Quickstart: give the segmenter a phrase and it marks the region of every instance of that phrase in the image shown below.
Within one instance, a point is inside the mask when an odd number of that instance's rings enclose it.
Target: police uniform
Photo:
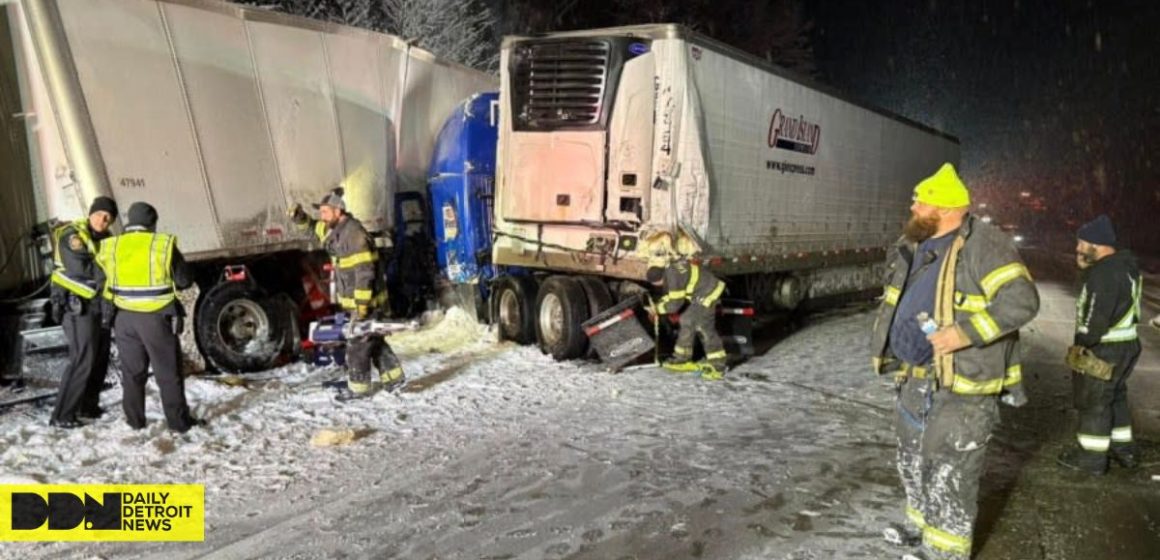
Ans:
[[[313,206],[317,208],[325,205],[345,212],[333,228],[323,221],[311,219],[299,208],[295,208],[294,219],[299,226],[309,227],[331,257],[337,301],[341,309],[359,319],[378,319],[384,317],[387,301],[385,278],[379,256],[367,231],[357,219],[346,213],[341,191],[337,188]],[[398,359],[382,335],[363,335],[347,341],[346,354],[349,392],[340,393],[340,400],[369,395],[372,388],[371,370],[373,366],[379,371],[378,380],[387,388],[399,387],[405,379],[403,370]]]
[[[715,313],[716,306],[725,289],[725,283],[698,265],[683,259],[676,259],[664,268],[662,274],[664,295],[657,303],[657,312],[663,314],[680,312],[679,329],[671,363],[682,363],[691,361],[696,340],[700,337],[705,353],[705,360],[716,369],[723,370],[726,364],[726,353],[721,339],[716,330]],[[654,267],[649,270],[649,280],[655,279],[659,271]]]
[[[58,226],[52,233],[54,266],[51,276],[54,314],[64,330],[69,349],[69,361],[62,373],[57,400],[50,419],[50,425],[69,428],[80,426],[77,416],[95,418],[101,415],[99,399],[108,371],[110,343],[110,330],[102,326],[100,298],[94,298],[100,291],[103,274],[95,262],[98,244],[109,234],[92,231],[88,217]],[[116,218],[117,210],[115,202],[108,197],[98,197],[90,207],[90,215],[103,211]]]
[[[176,291],[192,286],[192,277],[172,235],[154,232],[158,214],[150,205],[138,201],[129,210],[125,233],[108,239],[102,244],[98,260],[107,277],[104,294],[116,308],[114,327],[122,370],[123,406],[127,423],[134,429],[145,428],[145,387],[150,365],[161,395],[162,405],[169,428],[177,432],[185,432],[201,422],[191,416],[184,392],[178,336],[184,313],[176,299]]]
[[[1072,375],[1075,406],[1079,414],[1076,438],[1078,445],[1067,450],[1059,457],[1059,462],[1065,466],[1101,475],[1107,470],[1109,457],[1125,467],[1135,467],[1137,459],[1127,398],[1127,381],[1133,371],[1142,349],[1136,329],[1140,319],[1143,282],[1136,259],[1129,251],[1119,250],[1096,261],[1083,271],[1083,283],[1076,307],[1077,314],[1074,345],[1090,350],[1094,356],[1112,365],[1112,376],[1106,380],[1076,371]],[[1117,241],[1110,220],[1104,215],[1080,228],[1077,238],[1097,245],[1114,246]]]

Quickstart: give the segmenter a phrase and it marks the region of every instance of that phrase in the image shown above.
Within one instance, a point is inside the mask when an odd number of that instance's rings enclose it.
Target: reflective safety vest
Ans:
[[[137,230],[103,241],[98,261],[107,275],[104,296],[112,301],[117,308],[140,312],[157,312],[175,300],[176,290],[171,272],[172,257],[176,239],[173,235]]]
[[[96,246],[89,232],[87,218],[83,218],[59,226],[52,231],[53,250],[53,258],[54,268],[51,275],[52,283],[63,288],[69,292],[85,299],[92,299],[96,294],[96,283],[94,279],[75,276],[69,274],[65,267],[61,253],[61,244],[68,233],[74,233],[84,244],[89,253],[95,258],[97,254]]]

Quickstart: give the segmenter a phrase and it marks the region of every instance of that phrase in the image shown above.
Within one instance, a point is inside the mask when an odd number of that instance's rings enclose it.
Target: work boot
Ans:
[[[1109,448],[1109,457],[1122,467],[1131,469],[1138,466],[1138,449],[1135,444],[1130,444],[1113,445]]]
[[[1057,463],[1065,467],[1098,476],[1106,474],[1108,467],[1108,458],[1106,453],[1090,452],[1078,447],[1071,447],[1059,455],[1057,459]]]
[[[922,541],[922,535],[917,529],[913,529],[905,525],[897,523],[892,523],[883,529],[882,534],[885,541],[893,545],[910,547],[919,546]]]
[[[83,409],[77,412],[77,418],[93,420],[100,419],[106,412],[103,407],[98,406],[94,409]]]
[[[346,402],[369,397],[372,394],[370,382],[366,383],[348,381],[347,386],[339,388],[334,399],[339,402]]]
[[[395,367],[380,374],[380,381],[383,385],[383,389],[389,392],[393,392],[402,386],[405,382],[405,375],[403,369],[400,367]]]
[[[65,429],[74,429],[83,427],[85,424],[74,418],[72,419],[51,419],[48,426]]]

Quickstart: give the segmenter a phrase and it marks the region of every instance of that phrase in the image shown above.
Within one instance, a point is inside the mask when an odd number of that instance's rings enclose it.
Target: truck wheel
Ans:
[[[604,281],[598,278],[590,276],[583,276],[577,278],[583,289],[588,302],[589,314],[590,318],[598,315],[602,312],[612,307],[614,304],[611,293]],[[589,343],[589,348],[586,354],[586,358],[593,359],[599,357],[596,349]]]
[[[495,282],[490,299],[490,308],[491,322],[496,325],[500,340],[508,340],[521,344],[529,344],[535,340],[534,307],[536,292],[535,282],[530,277],[502,276]]]
[[[286,340],[290,333],[289,317],[275,299],[268,298],[258,289],[244,282],[224,282],[207,291],[194,317],[197,340],[208,361],[217,369],[228,372],[247,372],[267,369],[273,366],[285,348]]]
[[[587,350],[588,341],[580,325],[590,317],[588,302],[581,283],[573,278],[562,276],[554,276],[549,278],[541,285],[537,299],[537,311],[536,332],[541,350],[557,360],[571,360],[583,356]]]

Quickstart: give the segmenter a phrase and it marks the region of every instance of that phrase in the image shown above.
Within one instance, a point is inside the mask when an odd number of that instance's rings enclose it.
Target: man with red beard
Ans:
[[[893,373],[897,395],[898,469],[907,498],[906,523],[889,526],[883,533],[889,542],[915,547],[904,559],[969,559],[978,507],[976,502],[986,446],[999,417],[998,402],[1019,406],[1026,402],[1021,379],[1018,330],[1038,313],[1039,295],[1011,240],[1004,232],[969,215],[970,195],[949,162],[915,187],[910,219],[899,242],[888,255],[889,279],[875,324],[871,346],[876,373]]]

